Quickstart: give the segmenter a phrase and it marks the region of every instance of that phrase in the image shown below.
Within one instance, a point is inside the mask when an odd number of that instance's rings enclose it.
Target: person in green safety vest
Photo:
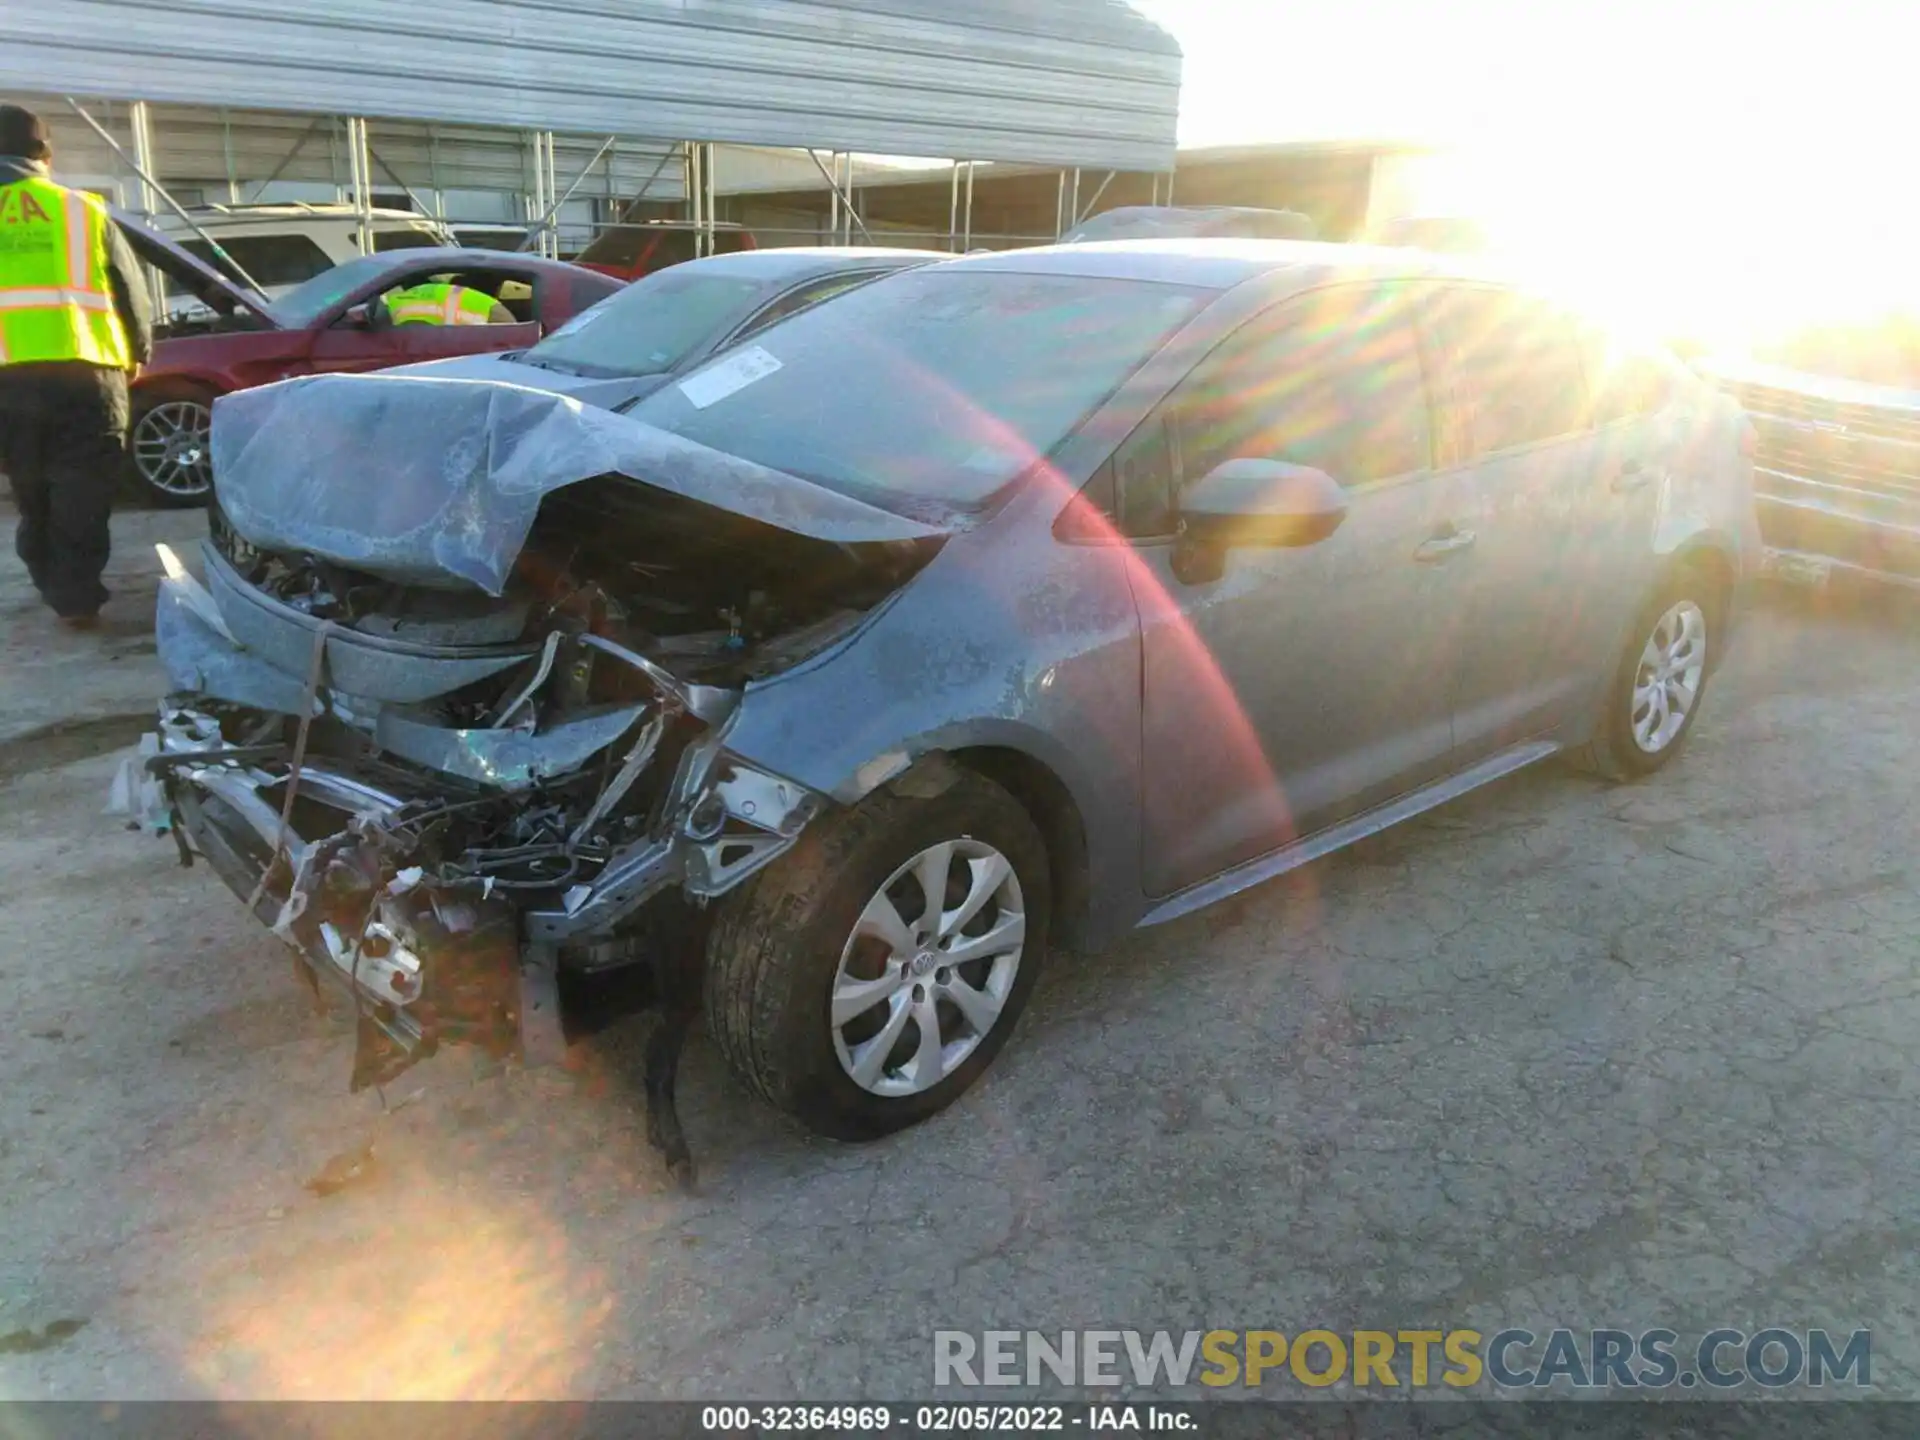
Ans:
[[[413,324],[460,325],[511,324],[514,318],[509,310],[492,296],[476,288],[449,283],[427,282],[388,292],[384,297],[388,323],[395,326]]]
[[[108,593],[100,581],[110,554],[109,522],[113,494],[125,464],[130,378],[147,361],[151,347],[151,314],[146,287],[133,251],[97,196],[52,182],[50,137],[40,117],[17,105],[0,104],[0,468],[9,478],[18,511],[15,547],[43,601],[71,628],[92,629]]]

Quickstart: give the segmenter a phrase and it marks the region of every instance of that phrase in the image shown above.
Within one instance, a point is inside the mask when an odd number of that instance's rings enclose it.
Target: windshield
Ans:
[[[393,265],[377,256],[365,256],[348,261],[314,276],[273,301],[273,311],[286,323],[296,329],[310,325],[361,287],[393,271]]]
[[[208,240],[197,238],[180,240],[180,247],[242,286],[252,283],[267,289],[297,285],[332,268],[332,261],[310,237],[300,233],[283,235],[233,236],[218,242],[227,259],[222,259]]]
[[[764,281],[718,275],[705,271],[667,270],[645,278],[583,312],[526,352],[526,361],[592,377],[638,376],[666,373],[746,315],[767,286]]]
[[[798,315],[650,397],[630,412],[634,417],[703,444],[888,505],[919,499],[964,507],[977,505],[1052,450],[1177,328],[1206,303],[1212,293],[1147,282],[936,267],[887,277]]]

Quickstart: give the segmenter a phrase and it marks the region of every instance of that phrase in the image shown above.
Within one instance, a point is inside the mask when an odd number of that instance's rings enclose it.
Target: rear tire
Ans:
[[[958,1099],[985,1071],[1013,1031],[1044,959],[1051,899],[1043,839],[1023,807],[998,784],[961,770],[936,794],[907,795],[885,787],[851,809],[817,820],[792,851],[720,902],[709,944],[705,994],[708,1030],[732,1066],[759,1095],[824,1136],[851,1141],[872,1140],[922,1121]],[[926,897],[937,887],[941,909],[936,921]]]
[[[128,448],[132,485],[139,497],[164,508],[192,508],[205,505],[212,495],[210,441],[212,392],[201,386],[180,382],[161,382],[134,390]]]
[[[1588,745],[1572,756],[1576,764],[1617,783],[1641,779],[1664,767],[1682,752],[1694,728],[1716,660],[1726,612],[1724,589],[1701,569],[1686,565],[1673,573],[1638,616],[1607,685],[1599,729]]]

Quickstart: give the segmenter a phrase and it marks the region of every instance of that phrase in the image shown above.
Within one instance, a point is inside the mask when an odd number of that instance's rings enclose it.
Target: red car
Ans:
[[[698,227],[690,222],[660,220],[608,227],[573,259],[575,263],[595,272],[628,282],[695,258]],[[714,254],[732,254],[759,248],[753,233],[738,225],[720,221],[714,225]]]
[[[171,240],[128,216],[115,216],[138,255],[187,289],[206,308],[202,318],[177,319],[160,328],[152,357],[132,388],[133,422],[130,443],[135,472],[146,495],[167,506],[202,504],[211,491],[209,436],[212,401],[222,394],[308,373],[369,370],[451,356],[524,349],[574,315],[623,288],[621,281],[577,266],[523,254],[452,248],[404,249],[361,257],[322,273],[271,302],[199,261]],[[449,326],[391,326],[379,298],[393,289],[429,281],[450,282],[479,289],[499,299],[514,323]]]

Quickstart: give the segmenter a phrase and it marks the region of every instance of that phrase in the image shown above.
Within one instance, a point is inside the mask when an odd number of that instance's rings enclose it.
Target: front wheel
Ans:
[[[195,387],[169,385],[135,393],[129,448],[136,477],[144,497],[168,508],[186,508],[205,504],[212,493],[210,436],[212,395]]]
[[[1688,567],[1668,581],[1640,615],[1608,686],[1600,729],[1583,757],[1590,768],[1613,780],[1631,780],[1652,774],[1679,754],[1690,737],[1708,682],[1724,609],[1723,596],[1705,573]]]
[[[722,902],[709,943],[705,1004],[710,1032],[732,1065],[763,1097],[825,1136],[867,1141],[909,1126],[948,1106],[976,1081],[1006,1042],[1035,982],[1046,947],[1050,891],[1045,843],[1024,809],[1005,790],[972,772],[958,771],[939,794],[912,796],[886,789],[816,823],[790,853]]]

